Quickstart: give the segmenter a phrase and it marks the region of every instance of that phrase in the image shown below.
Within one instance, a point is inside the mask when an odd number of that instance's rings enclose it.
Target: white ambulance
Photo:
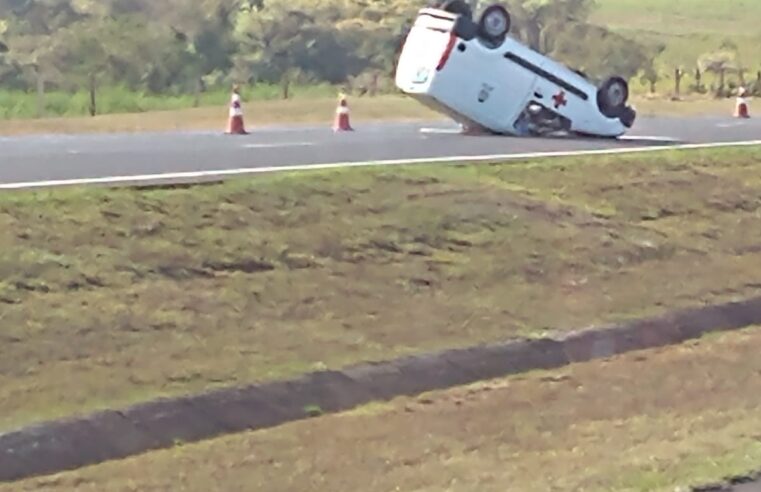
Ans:
[[[597,87],[579,73],[533,50],[509,36],[511,18],[506,9],[499,5],[492,5],[484,9],[476,23],[465,0],[447,0],[435,8],[422,8],[403,44],[396,68],[395,83],[400,90],[429,107],[452,118],[463,126],[499,134],[518,135],[532,135],[560,132],[599,137],[617,137],[623,135],[634,123],[636,111],[628,105],[629,88],[627,81],[619,77],[610,77]]]

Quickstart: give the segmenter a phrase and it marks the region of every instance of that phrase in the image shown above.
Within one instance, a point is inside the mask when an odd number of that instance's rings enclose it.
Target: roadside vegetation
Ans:
[[[106,114],[93,117],[63,117],[0,121],[0,135],[22,135],[46,133],[97,133],[159,131],[207,131],[216,129],[220,134],[224,130],[228,113],[225,104],[220,106],[150,112],[149,116],[143,113]],[[318,124],[328,128],[332,125],[337,102],[335,95],[328,97],[297,97],[286,100],[265,100],[244,103],[245,125],[254,132],[258,126],[275,125]],[[378,97],[353,99],[349,101],[352,121],[359,131],[363,130],[362,122],[381,121],[422,121],[441,120],[441,115],[403,96],[383,95]],[[705,106],[711,112],[727,109],[712,106]]]
[[[215,107],[225,113],[230,99],[230,88],[217,88],[199,93],[197,97],[191,93],[154,93],[147,91],[138,92],[125,87],[107,87],[98,92],[98,115],[168,111]],[[88,114],[90,103],[90,97],[88,92],[82,89],[72,92],[60,90],[50,91],[45,94],[45,114],[52,116],[67,117],[81,117]],[[0,91],[0,120],[27,120],[36,117],[37,94],[31,92],[8,91]],[[329,99],[335,102],[336,88],[323,83],[323,85],[300,85],[293,87],[290,99],[300,102],[313,99]],[[258,103],[277,101],[281,100],[280,87],[272,84],[258,84],[244,89],[245,100]]]
[[[339,88],[358,96],[395,93],[391,78],[398,48],[417,9],[426,3],[422,0],[381,0],[365,3],[342,0],[211,0],[123,1],[25,0],[0,0],[0,119],[23,119],[47,116],[75,116],[182,109],[225,105],[232,81],[244,84],[244,97],[250,101],[299,98],[333,97]],[[627,0],[505,0],[513,16],[515,35],[536,49],[562,61],[597,81],[615,72],[631,79],[632,89],[639,94],[676,95],[675,69],[680,69],[678,96],[725,97],[731,95],[740,82],[761,95],[761,43],[755,24],[761,13],[752,1],[711,3],[705,0],[631,2]],[[483,8],[488,0],[474,2]]]
[[[761,416],[757,410],[761,402],[761,357],[761,327],[728,334],[715,335],[679,346],[638,352],[606,360],[573,365],[558,371],[534,373],[367,406],[348,413],[327,416],[150,453],[77,471],[0,486],[2,492],[75,490],[112,492],[127,490],[149,491],[175,489],[190,491],[257,489],[276,491],[313,490],[385,492],[390,490],[527,491],[566,490],[648,492],[673,492],[756,471],[761,463]]]
[[[597,7],[590,16],[592,22],[604,25],[631,38],[643,41],[656,41],[665,44],[665,50],[659,55],[659,61],[664,68],[673,68],[674,63],[683,65],[687,68],[703,55],[719,49],[724,41],[729,41],[737,47],[736,59],[753,73],[761,68],[761,34],[758,29],[758,21],[761,17],[761,4],[752,0],[734,0],[730,2],[714,2],[710,0],[678,0],[666,2],[659,0],[597,0]]]
[[[65,134],[160,131],[207,131],[216,129],[221,133],[224,129],[227,117],[226,105],[189,109],[154,111],[148,117],[143,113],[104,114],[94,117],[51,117],[38,119],[0,120],[0,135]],[[244,108],[246,126],[254,132],[260,126],[275,125],[314,124],[328,128],[332,125],[336,104],[336,97],[296,97],[286,100],[273,99],[246,102]],[[359,131],[363,131],[364,123],[384,121],[437,121],[443,119],[441,115],[403,96],[395,95],[380,95],[372,98],[351,98],[349,102],[352,122]],[[640,117],[656,115],[666,116],[729,115],[732,107],[724,101],[699,99],[688,102],[679,102],[635,97],[633,101]]]
[[[121,406],[163,395],[173,395],[288,376],[318,369],[442,348],[459,347],[658,313],[668,309],[759,294],[761,232],[756,226],[761,205],[760,150],[752,148],[558,160],[487,165],[423,166],[313,172],[269,176],[177,189],[120,189],[80,188],[10,192],[0,195],[0,345],[6,348],[0,361],[0,430],[98,408]]]

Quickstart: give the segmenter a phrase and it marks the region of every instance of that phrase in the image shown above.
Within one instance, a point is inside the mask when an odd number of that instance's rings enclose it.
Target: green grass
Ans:
[[[225,129],[228,116],[227,103],[212,107],[142,113],[101,115],[94,117],[66,117],[18,120],[0,120],[0,134],[5,135],[65,133],[100,133],[123,132],[215,130],[221,132]],[[337,101],[336,94],[329,96],[309,98],[294,98],[287,100],[244,100],[244,116],[247,130],[265,125],[315,124],[330,128],[333,122]],[[406,97],[390,95],[378,95],[374,97],[350,97],[350,103],[352,123],[360,130],[364,121],[392,120],[397,121],[442,119],[440,115]]]
[[[98,114],[139,113],[151,111],[166,111],[193,108],[196,103],[194,94],[159,94],[141,93],[118,87],[107,87],[98,90],[96,101]],[[86,91],[71,93],[60,91],[50,91],[45,93],[44,104],[44,114],[48,116],[63,116],[68,117],[89,115],[90,94]],[[0,90],[0,119],[28,119],[37,117],[37,94],[33,91],[28,92]],[[275,85],[259,84],[252,87],[244,87],[242,95],[247,101],[269,101],[281,99],[281,88]],[[335,97],[337,89],[329,85],[294,86],[290,90],[291,96],[297,99]],[[223,106],[229,103],[230,93],[228,88],[203,91],[199,96],[198,107]]]
[[[0,429],[104,407],[120,406],[162,395],[173,395],[288,376],[317,369],[441,348],[456,347],[649,314],[675,307],[759,293],[760,259],[761,149],[669,153],[643,156],[585,158],[475,166],[423,166],[388,169],[328,171],[266,176],[186,189],[116,190],[77,188],[0,194],[0,343],[6,349],[0,361]]]
[[[341,414],[322,416],[261,431],[242,433],[104,464],[77,471],[0,486],[2,492],[74,490],[111,492],[125,490],[157,491],[260,490],[277,491],[312,490],[384,492],[393,490],[487,492],[564,490],[646,492],[671,492],[758,470],[761,465],[761,414],[757,411],[761,401],[761,357],[761,328],[757,327],[671,347],[632,353],[606,360],[573,365],[557,371],[541,371],[373,405]]]
[[[746,76],[751,80],[755,79],[755,70],[761,70],[761,32],[757,26],[761,16],[761,3],[754,0],[732,0],[721,2],[706,0],[598,0],[598,8],[592,17],[594,22],[608,26],[634,39],[655,42],[663,42],[668,49],[657,59],[665,75],[672,76],[674,67],[681,65],[688,70],[694,70],[698,57],[707,52],[717,50],[725,39],[731,40],[738,46],[740,59],[750,71]],[[673,82],[663,82],[664,89],[671,90]],[[710,76],[704,81],[709,84],[712,80]],[[692,83],[692,74],[686,83]]]
[[[761,3],[754,0],[730,0],[719,2],[708,0],[597,0],[598,7],[593,17],[595,21],[620,29],[643,30],[675,35],[713,34],[718,35],[759,35],[758,22],[761,17]]]

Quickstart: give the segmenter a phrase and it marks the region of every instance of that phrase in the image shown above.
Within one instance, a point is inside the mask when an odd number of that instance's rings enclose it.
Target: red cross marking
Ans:
[[[554,105],[557,110],[560,106],[564,106],[568,103],[565,97],[565,92],[561,90],[559,93],[553,96],[552,97],[554,101]]]

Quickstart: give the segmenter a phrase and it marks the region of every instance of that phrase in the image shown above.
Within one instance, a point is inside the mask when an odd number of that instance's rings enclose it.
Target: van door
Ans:
[[[535,74],[507,58],[505,54],[520,51],[523,46],[508,38],[500,48],[494,49],[483,45],[476,39],[467,42],[465,52],[456,54],[454,66],[448,67],[437,76],[434,92],[441,94],[445,87],[449,98],[456,102],[457,110],[490,130],[498,132],[514,132],[513,125],[530,98],[536,78]]]
[[[501,110],[500,126],[504,127],[505,131],[515,131],[514,124],[528,103],[535,97],[534,88],[537,82],[538,75],[530,69],[530,65],[525,63],[532,52],[523,45],[511,38],[507,38],[500,48],[494,51],[499,53],[499,59],[495,60],[494,67],[500,74],[501,89],[505,94]]]

